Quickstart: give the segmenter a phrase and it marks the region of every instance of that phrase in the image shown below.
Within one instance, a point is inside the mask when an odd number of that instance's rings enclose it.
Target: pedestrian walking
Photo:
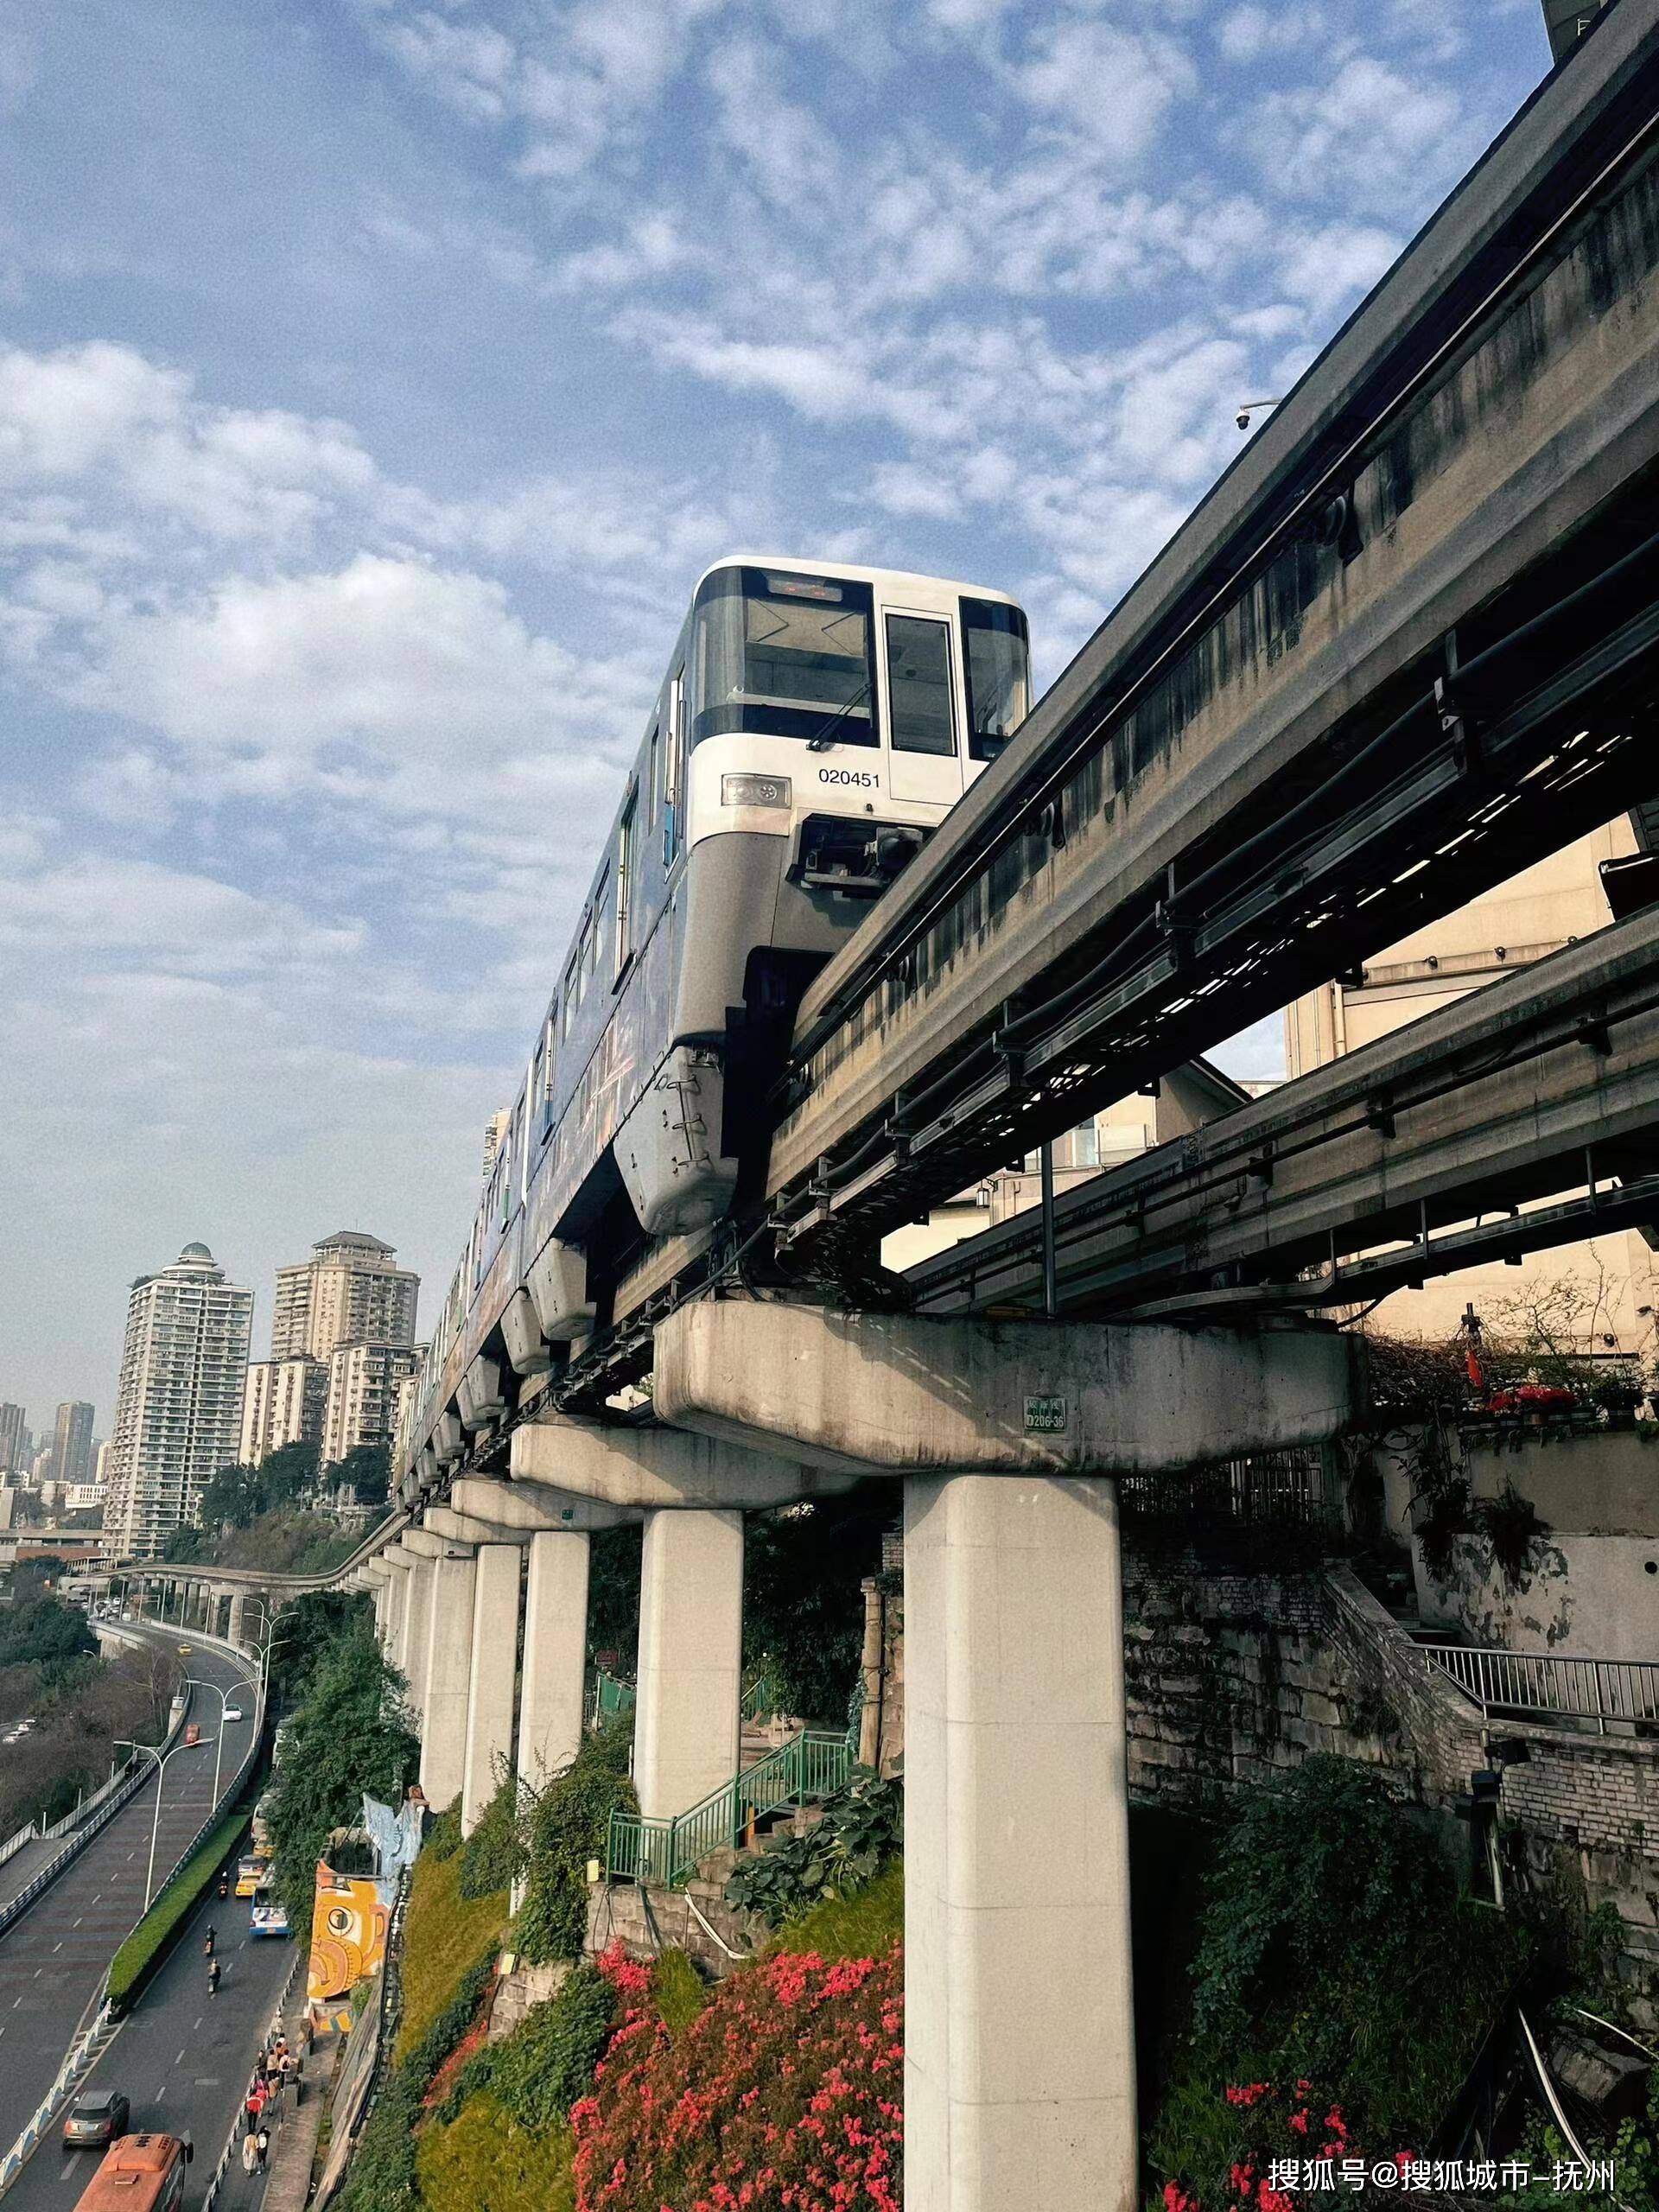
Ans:
[[[241,2161],[245,2175],[251,2176],[256,2169],[258,2153],[256,2137],[251,2130],[244,2138]]]
[[[262,2174],[266,2169],[270,2144],[269,2130],[262,2125],[255,2139],[257,2149],[257,2168]]]

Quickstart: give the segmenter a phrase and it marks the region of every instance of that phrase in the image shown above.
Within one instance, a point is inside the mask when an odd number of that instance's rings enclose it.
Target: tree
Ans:
[[[745,1657],[751,1665],[765,1657],[779,1678],[782,1708],[800,1719],[834,1726],[844,1726],[860,1664],[863,1630],[862,1581],[880,1569],[882,1535],[893,1521],[894,1493],[891,1483],[879,1478],[842,1496],[751,1517],[747,1522],[745,1569]]]
[[[332,1589],[304,1593],[283,1607],[277,1618],[270,1679],[272,1703],[289,1707],[300,1707],[308,1697],[318,1669],[334,1656],[337,1647],[357,1632],[369,1612],[368,1601],[362,1595]]]
[[[420,1746],[408,1725],[402,1679],[384,1661],[365,1609],[359,1609],[344,1631],[319,1657],[305,1700],[289,1722],[271,1814],[276,1888],[299,1941],[308,1936],[317,1859],[323,1854],[331,1829],[359,1824],[365,1792],[397,1804],[417,1767]]]
[[[268,1453],[257,1468],[257,1512],[267,1512],[294,1502],[316,1480],[321,1449],[315,1441],[297,1440]]]
[[[389,1494],[390,1473],[390,1446],[384,1442],[367,1442],[353,1446],[342,1460],[329,1463],[323,1471],[323,1480],[329,1485],[345,1485],[353,1491],[359,1504],[371,1507],[385,1504]]]

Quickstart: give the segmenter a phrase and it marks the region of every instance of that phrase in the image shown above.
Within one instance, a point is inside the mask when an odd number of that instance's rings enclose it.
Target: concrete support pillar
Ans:
[[[238,1588],[230,1592],[227,1637],[232,1643],[239,1645],[245,1641],[245,1593]]]
[[[429,1622],[422,1709],[420,1783],[430,1806],[441,1811],[460,1796],[463,1777],[474,1606],[476,1557],[448,1554],[426,1563],[429,1575]]]
[[[423,1734],[428,1657],[430,1638],[435,1560],[411,1558],[408,1573],[405,1604],[405,1623],[403,1638],[402,1669],[407,1680],[417,1730]]]
[[[390,1568],[386,1591],[386,1609],[384,1648],[387,1662],[399,1671],[403,1671],[403,1648],[407,1614],[408,1576],[399,1564]]]
[[[644,1817],[661,1819],[684,1813],[736,1774],[739,1753],[743,1575],[743,1530],[741,1512],[725,1510],[662,1510],[649,1515],[644,1533],[635,1742],[635,1783]]]
[[[499,1764],[512,1761],[519,1609],[520,1551],[515,1544],[488,1544],[480,1547],[476,1557],[463,1759],[461,1821],[463,1835],[471,1834],[495,1793]]]
[[[906,2212],[1131,2212],[1136,2200],[1136,2128],[1131,1974],[1124,1659],[1116,1491],[1109,1478],[963,1475],[909,1478],[905,1484],[906,1724]]]
[[[517,1770],[520,1781],[537,1791],[569,1764],[580,1745],[582,1724],[590,1539],[586,1533],[556,1531],[534,1534],[528,1547]]]

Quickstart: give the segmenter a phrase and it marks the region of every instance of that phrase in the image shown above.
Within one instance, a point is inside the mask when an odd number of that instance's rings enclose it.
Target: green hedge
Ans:
[[[107,1998],[116,2012],[123,2012],[135,2000],[165,1957],[174,1938],[217,1878],[218,1872],[249,1822],[249,1811],[240,1808],[223,1819],[188,1862],[167,1883],[146,1914],[118,1951],[110,1971]]]

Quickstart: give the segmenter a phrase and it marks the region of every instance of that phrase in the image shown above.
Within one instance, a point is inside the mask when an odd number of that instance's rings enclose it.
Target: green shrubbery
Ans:
[[[527,1854],[526,1821],[520,1817],[518,1785],[514,1774],[505,1774],[492,1800],[462,1847],[459,1889],[462,1898],[474,1899],[510,1889],[524,1868]]]
[[[474,2098],[450,2125],[423,2129],[413,2158],[423,2212],[575,2212],[574,2138],[563,2122],[542,2135],[527,2131],[488,2094]]]
[[[621,1713],[596,1732],[586,1735],[572,1763],[544,1789],[529,1813],[524,1898],[516,1925],[517,1946],[532,1964],[581,1958],[586,1934],[588,1900],[587,1868],[589,1860],[604,1859],[610,1815],[613,1810],[634,1811],[638,1802],[627,1771],[632,1715]]]
[[[611,1984],[591,1965],[574,1967],[551,1999],[534,2007],[512,2035],[474,2053],[458,2073],[435,2116],[441,2123],[454,2121],[471,2099],[485,2094],[519,2126],[543,2134],[564,2123],[573,2106],[590,2088],[593,2071],[615,2018],[617,1996]]]
[[[1357,2145],[1385,2152],[1427,2141],[1497,2014],[1537,1949],[1535,1934],[1515,1916],[1500,1916],[1460,1892],[1453,1871],[1433,1838],[1405,1813],[1375,1772],[1334,1757],[1308,1758],[1274,1792],[1252,1796],[1242,1807],[1209,1880],[1194,1974],[1191,2029],[1150,2135],[1149,2164],[1209,2204],[1223,2202],[1228,2167],[1236,2156],[1240,2113],[1228,2086],[1312,2082],[1317,2096],[1340,2108]]]
[[[226,1816],[182,1868],[166,1885],[145,1915],[118,1949],[111,1967],[106,1993],[116,2012],[124,2011],[138,1996],[166,1955],[179,1931],[216,1878],[217,1873],[247,1825],[248,1813],[239,1810]]]
[[[775,1929],[825,1897],[847,1895],[872,1880],[902,1843],[902,1789],[899,1783],[863,1771],[823,1805],[822,1819],[803,1833],[741,1860],[727,1882],[725,1895],[729,1904],[758,1912]]]
[[[288,1911],[296,1942],[308,1941],[317,1860],[324,1855],[330,1831],[359,1823],[364,1793],[397,1805],[418,1764],[419,1746],[407,1723],[401,1679],[387,1664],[376,1641],[371,1612],[359,1605],[315,1663],[307,1694],[291,1719],[270,1816],[273,1842],[276,1891]]]
[[[509,1902],[505,1891],[478,1900],[464,1900],[460,1894],[460,1849],[447,1850],[445,1823],[437,1826],[437,1849],[429,1839],[412,1872],[407,1911],[402,1978],[404,2010],[398,2050],[399,2060],[412,2056],[479,1960],[492,1960],[505,1937]]]

